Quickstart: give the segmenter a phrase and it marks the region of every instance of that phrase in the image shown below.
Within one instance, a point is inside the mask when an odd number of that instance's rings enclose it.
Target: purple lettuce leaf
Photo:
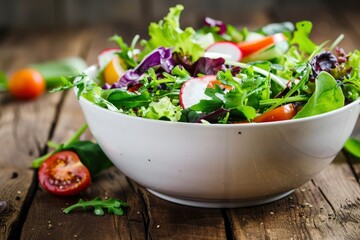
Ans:
[[[209,17],[207,17],[204,19],[204,23],[206,26],[213,27],[217,27],[220,29],[216,32],[220,35],[224,35],[222,34],[226,33],[227,29],[226,25],[221,21],[213,19]]]

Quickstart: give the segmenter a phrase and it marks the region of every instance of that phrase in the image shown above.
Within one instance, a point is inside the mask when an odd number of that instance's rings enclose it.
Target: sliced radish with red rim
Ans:
[[[232,42],[228,42],[222,41],[224,42],[217,42],[209,46],[206,50],[204,56],[206,57],[213,58],[217,58],[221,57],[227,60],[235,61],[239,61],[242,59],[243,55],[238,45]]]
[[[180,104],[184,109],[189,108],[194,105],[200,102],[200,100],[205,99],[210,99],[205,93],[205,89],[211,86],[211,82],[216,81],[216,76],[214,75],[208,75],[200,77],[194,78],[193,78],[185,82],[182,86],[180,90]]]

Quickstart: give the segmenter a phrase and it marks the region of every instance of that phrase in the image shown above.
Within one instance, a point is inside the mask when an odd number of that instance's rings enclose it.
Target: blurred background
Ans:
[[[36,34],[42,31],[63,32],[67,29],[82,29],[89,28],[100,30],[106,28],[112,28],[111,32],[100,33],[104,39],[116,33],[128,40],[132,39],[135,34],[140,34],[141,38],[146,38],[149,22],[158,21],[167,13],[169,8],[179,3],[185,6],[181,19],[182,27],[191,26],[200,27],[205,15],[240,27],[248,26],[250,29],[268,23],[273,22],[309,20],[313,22],[313,40],[319,44],[326,40],[334,41],[342,32],[346,37],[342,42],[345,50],[359,49],[360,29],[359,5],[357,0],[344,0],[340,1],[330,0],[301,0],[297,1],[285,0],[191,0],[180,0],[176,1],[166,0],[54,0],[0,0],[0,43],[9,36],[9,32],[23,32]],[[43,60],[46,56],[40,57],[38,58]]]
[[[257,25],[267,21],[267,19],[282,21],[288,20],[295,21],[307,19],[312,21],[321,27],[322,31],[330,31],[334,22],[323,16],[324,12],[330,14],[333,20],[345,24],[352,20],[345,17],[342,11],[352,11],[357,14],[359,7],[358,0],[344,0],[340,1],[330,0],[303,0],[299,1],[281,0],[224,0],[220,1],[210,0],[180,0],[176,1],[164,0],[84,0],[0,0],[0,29],[3,31],[10,28],[57,28],[108,24],[113,24],[126,27],[125,31],[146,32],[149,21],[157,21],[166,14],[169,8],[179,3],[186,7],[181,20],[184,25],[199,25],[205,16],[210,16],[232,24],[243,25]]]

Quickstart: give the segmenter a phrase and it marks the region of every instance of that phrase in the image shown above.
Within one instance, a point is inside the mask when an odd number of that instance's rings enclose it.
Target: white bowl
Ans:
[[[308,181],[326,167],[334,159],[353,130],[359,115],[360,107],[360,100],[335,111],[308,118],[276,122],[253,124],[231,124],[227,125],[215,124],[211,125],[188,123],[179,123],[146,119],[113,112],[95,105],[81,97],[79,101],[89,127],[96,140],[103,150],[116,166],[127,176],[159,197],[181,204],[203,207],[238,207],[256,205],[273,201],[285,196]]]

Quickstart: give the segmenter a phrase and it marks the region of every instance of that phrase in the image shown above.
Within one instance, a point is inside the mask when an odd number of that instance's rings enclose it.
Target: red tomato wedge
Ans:
[[[86,167],[82,164],[78,156],[75,152],[69,151],[62,151],[54,154],[44,161],[40,167],[38,173],[38,177],[40,185],[47,191],[53,194],[61,196],[70,196],[75,195],[85,190],[91,183],[91,178],[90,173]]]
[[[258,116],[253,119],[253,122],[258,122],[256,123],[262,122],[266,122],[279,121],[292,119],[296,114],[296,112],[297,112],[295,107],[294,104],[290,103],[276,108],[270,111],[264,113]]]
[[[269,47],[279,42],[286,40],[286,36],[282,33],[278,33],[273,35],[272,35],[264,37],[264,38],[253,40],[241,42],[237,44],[242,52],[243,56],[247,56],[262,49],[268,48]]]

